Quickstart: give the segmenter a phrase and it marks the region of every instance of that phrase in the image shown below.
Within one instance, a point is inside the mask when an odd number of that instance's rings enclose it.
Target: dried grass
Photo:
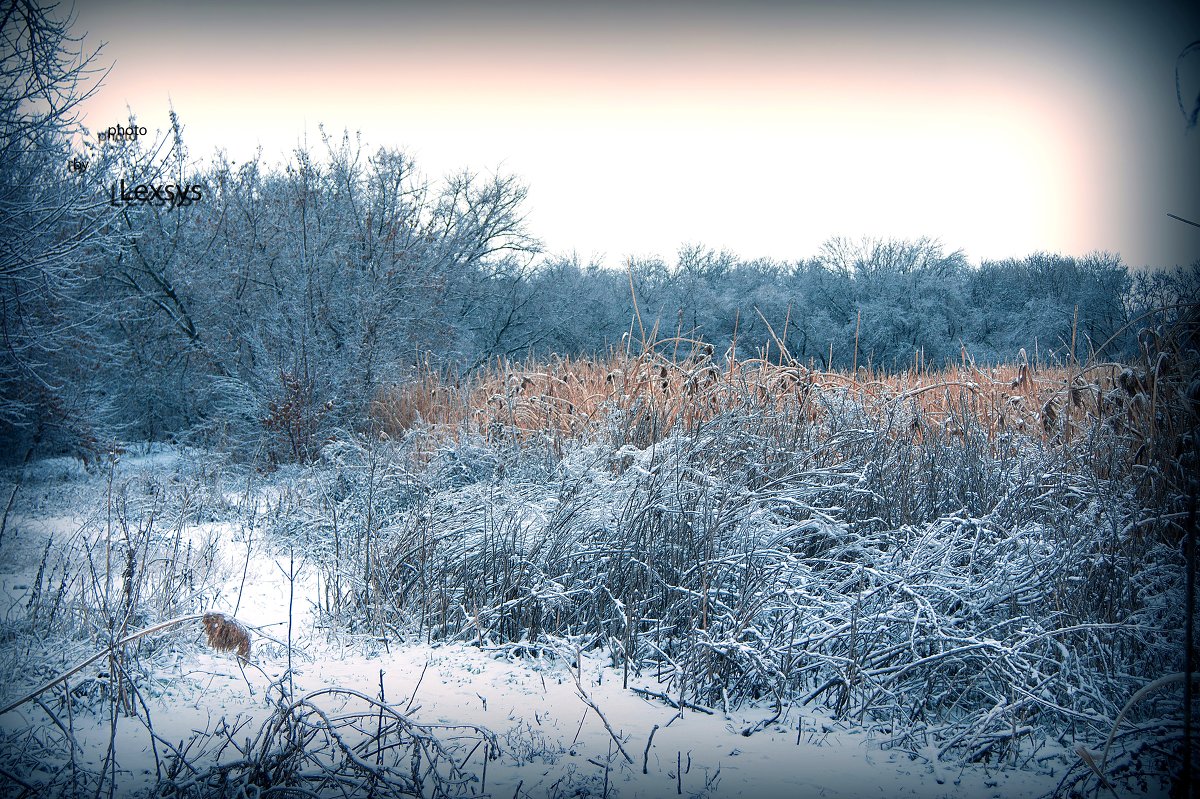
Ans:
[[[1084,428],[1100,424],[1118,433],[1149,435],[1147,406],[1154,388],[1144,372],[1120,364],[1099,363],[1073,369],[1020,362],[980,369],[967,356],[955,367],[938,370],[917,368],[893,374],[862,366],[855,372],[823,371],[797,364],[745,358],[717,364],[703,349],[700,357],[681,359],[660,354],[679,345],[671,339],[641,357],[615,353],[603,358],[556,358],[528,362],[496,361],[466,379],[426,370],[410,383],[382,390],[371,406],[371,420],[387,437],[402,438],[424,431],[431,441],[460,440],[463,433],[480,434],[485,440],[523,445],[547,442],[558,451],[569,440],[617,438],[613,443],[646,446],[678,432],[692,433],[725,412],[750,409],[820,422],[832,411],[828,398],[838,397],[837,407],[852,403],[877,422],[904,414],[918,429],[925,425],[954,430],[955,418],[967,413],[995,439],[1005,433],[1021,434],[1044,441],[1068,443]]]
[[[251,638],[247,629],[235,619],[218,612],[208,612],[202,618],[209,647],[215,650],[223,652],[235,652],[241,660],[248,660],[251,648]]]

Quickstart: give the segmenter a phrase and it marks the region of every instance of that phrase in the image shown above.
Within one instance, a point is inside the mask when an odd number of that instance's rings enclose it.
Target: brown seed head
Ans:
[[[248,661],[251,645],[251,641],[249,633],[243,625],[235,619],[218,612],[208,612],[202,618],[206,633],[208,645],[215,650],[225,652],[235,651],[239,658]]]

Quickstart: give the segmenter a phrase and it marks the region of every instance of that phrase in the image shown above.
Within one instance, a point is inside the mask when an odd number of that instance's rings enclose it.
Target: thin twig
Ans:
[[[146,636],[170,627],[203,618],[204,614],[192,614],[165,621],[124,637],[110,646],[98,652],[55,677],[20,699],[0,709],[0,715],[4,715],[19,706],[35,698],[45,691],[72,676],[101,658],[112,653],[120,647]]]
[[[583,688],[578,678],[575,679],[578,695],[590,708],[596,712],[610,736],[616,744],[618,749],[627,762],[632,765],[635,762],[625,749],[621,741],[616,734],[604,714]]]

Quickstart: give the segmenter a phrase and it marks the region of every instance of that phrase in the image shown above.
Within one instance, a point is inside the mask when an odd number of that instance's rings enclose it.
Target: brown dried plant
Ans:
[[[240,622],[219,612],[211,612],[204,614],[202,620],[206,632],[208,645],[215,650],[225,652],[235,652],[241,660],[248,660],[251,647],[251,640],[249,632]]]
[[[1023,354],[1014,363],[980,367],[969,357],[936,371],[918,357],[907,371],[889,372],[867,364],[850,373],[797,363],[791,356],[715,359],[710,346],[684,338],[656,340],[639,356],[616,350],[603,357],[559,357],[521,362],[497,359],[467,377],[456,377],[425,367],[414,381],[379,392],[371,410],[372,422],[393,439],[419,432],[430,448],[445,440],[457,440],[467,431],[496,442],[547,445],[559,453],[566,442],[616,434],[623,442],[645,447],[676,432],[690,433],[724,413],[739,409],[816,423],[847,401],[916,444],[931,428],[961,434],[965,420],[977,423],[998,446],[1009,433],[1066,446],[1098,426],[1128,437],[1153,437],[1149,379],[1136,377],[1153,372],[1115,363],[1051,365]],[[912,420],[908,426],[893,424],[899,418]],[[691,357],[676,357],[682,351],[692,351]]]

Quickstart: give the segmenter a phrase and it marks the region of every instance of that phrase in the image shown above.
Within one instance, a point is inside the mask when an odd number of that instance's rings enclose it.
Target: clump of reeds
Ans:
[[[943,425],[962,412],[964,395],[972,413],[993,438],[1006,431],[1050,441],[1062,435],[1059,389],[1071,382],[1065,369],[1023,361],[1017,365],[980,368],[967,358],[961,364],[933,370],[923,363],[909,372],[889,373],[867,365],[852,373],[820,369],[794,361],[790,356],[714,359],[709,345],[689,340],[668,339],[652,343],[640,356],[618,351],[601,358],[553,358],[543,361],[493,361],[469,376],[455,377],[425,368],[410,382],[381,390],[371,407],[371,424],[398,441],[420,429],[435,447],[438,440],[458,442],[467,430],[490,442],[518,446],[550,444],[560,454],[567,441],[606,440],[615,445],[649,446],[677,433],[691,435],[724,414],[746,412],[823,422],[850,402],[879,425],[890,426],[899,409],[930,424]]]

